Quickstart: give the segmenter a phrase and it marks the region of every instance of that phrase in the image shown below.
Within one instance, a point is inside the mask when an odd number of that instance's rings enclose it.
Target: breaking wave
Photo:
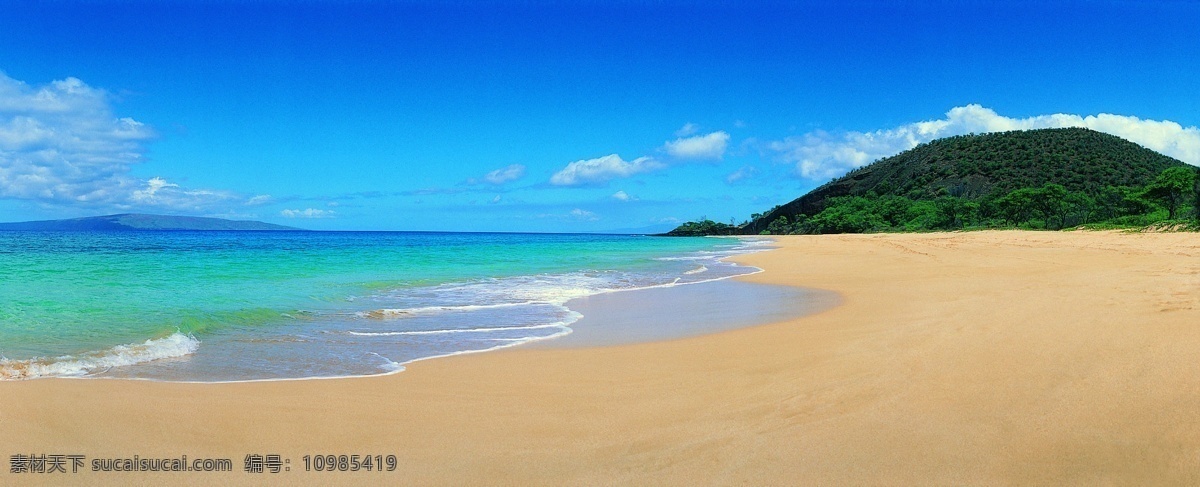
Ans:
[[[114,367],[120,367],[144,363],[162,359],[180,357],[195,353],[200,344],[199,339],[177,332],[169,336],[157,339],[151,339],[141,343],[119,345],[106,350],[51,358],[37,358],[25,360],[0,359],[0,379],[12,380],[51,377],[79,377]]]

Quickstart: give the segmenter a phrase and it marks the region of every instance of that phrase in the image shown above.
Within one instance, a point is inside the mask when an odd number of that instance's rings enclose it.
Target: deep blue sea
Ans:
[[[234,381],[375,375],[401,371],[404,363],[425,358],[488,350],[563,336],[580,316],[565,305],[570,299],[608,292],[700,282],[749,273],[756,270],[721,261],[724,257],[763,248],[764,241],[717,238],[664,238],[640,236],[370,232],[0,232],[0,379],[55,377],[139,378],[178,381]]]

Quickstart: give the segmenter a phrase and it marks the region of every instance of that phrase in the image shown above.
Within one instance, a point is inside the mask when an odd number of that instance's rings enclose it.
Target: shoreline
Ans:
[[[583,316],[566,305],[566,301],[629,291],[647,291],[723,281],[739,276],[761,272],[758,267],[737,265],[724,261],[729,256],[770,250],[769,239],[729,237],[738,247],[685,251],[680,254],[669,254],[654,260],[677,260],[702,262],[722,268],[714,273],[703,265],[677,275],[663,271],[658,277],[667,282],[636,283],[634,287],[585,287],[587,293],[578,298],[531,298],[526,302],[460,306],[465,309],[534,305],[552,306],[567,313],[560,321],[549,323],[530,321],[531,325],[433,330],[404,331],[377,333],[357,331],[333,317],[334,327],[343,326],[353,336],[392,335],[420,335],[462,331],[492,331],[497,332],[541,328],[555,328],[552,335],[498,339],[485,348],[472,348],[468,342],[456,349],[424,350],[428,355],[415,354],[408,350],[387,350],[387,344],[365,354],[383,360],[384,364],[368,365],[368,359],[354,365],[349,361],[336,372],[312,370],[309,363],[297,363],[294,367],[274,376],[217,369],[204,376],[186,367],[213,367],[238,339],[221,336],[203,338],[204,343],[191,333],[185,333],[177,329],[170,335],[114,345],[89,351],[64,353],[0,361],[0,381],[38,380],[51,378],[129,380],[188,383],[230,383],[380,377],[404,371],[407,365],[420,361],[500,350],[528,344],[532,345],[570,335],[573,331],[572,325]],[[404,314],[451,310],[454,306],[431,305],[426,307],[353,312],[362,319],[378,312],[379,324],[386,324],[388,313]],[[541,276],[532,274],[502,277],[498,279],[520,279]],[[226,364],[241,363],[237,356],[226,356]],[[580,271],[550,274],[554,277],[570,276]],[[467,279],[456,284],[474,284],[479,279]],[[359,350],[370,350],[370,344],[363,344]],[[173,362],[186,364],[172,370]],[[152,352],[147,351],[152,344],[159,348]],[[128,358],[129,350],[139,357]],[[618,267],[610,272],[626,272]],[[697,258],[701,254],[712,254],[705,258]],[[371,327],[372,322],[359,327]],[[124,363],[112,365],[113,360]]]
[[[750,277],[760,271],[707,281],[625,290],[630,292],[609,292],[573,299],[565,305],[582,317],[570,325],[571,332],[554,338],[526,343],[530,347],[572,349],[628,345],[676,340],[771,324],[796,319],[828,310],[840,304],[840,296],[833,292],[799,287],[757,283],[746,280]]]
[[[1200,328],[1200,245],[1186,235],[1028,232],[781,237],[779,250],[735,256],[732,260],[765,269],[741,280],[832,290],[844,297],[841,306],[783,322],[658,342],[570,349],[522,347],[413,363],[407,373],[351,380],[224,383],[198,388],[192,384],[132,381],[41,380],[0,383],[0,432],[10,453],[80,453],[92,458],[143,456],[240,457],[250,453],[278,453],[296,463],[305,454],[396,454],[401,467],[389,474],[293,472],[266,476],[242,473],[81,473],[70,481],[91,483],[254,484],[260,483],[567,484],[623,483],[712,484],[864,484],[1195,483],[1200,480],[1200,385]],[[56,478],[3,472],[0,483],[54,483]]]

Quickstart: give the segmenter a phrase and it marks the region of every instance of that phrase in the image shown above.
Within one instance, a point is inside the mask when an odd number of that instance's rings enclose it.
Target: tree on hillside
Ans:
[[[1165,170],[1151,183],[1147,185],[1143,192],[1144,197],[1160,204],[1168,210],[1169,219],[1175,219],[1179,207],[1184,204],[1189,193],[1195,191],[1194,186],[1196,182],[1196,170],[1189,167],[1173,167]]]
[[[1068,192],[1064,186],[1052,183],[1048,183],[1042,187],[1035,190],[1033,202],[1034,209],[1040,213],[1046,221],[1048,227],[1050,221],[1056,217],[1059,219],[1058,229],[1064,228],[1066,221],[1066,215],[1068,211],[1068,207],[1067,198]]]
[[[791,224],[786,216],[780,216],[769,224],[766,230],[769,233],[773,235],[785,235],[792,232]]]
[[[1022,188],[1010,192],[1004,196],[996,200],[995,204],[998,210],[1003,217],[1014,225],[1020,225],[1031,218],[1034,207],[1034,200],[1038,193],[1038,190],[1034,188]]]
[[[825,234],[850,233],[862,233],[882,230],[888,227],[875,209],[873,201],[864,197],[837,197],[830,199],[829,206],[803,223],[801,230],[806,233]]]
[[[1194,218],[1198,221],[1200,221],[1200,176],[1195,178],[1194,187],[1193,201],[1194,209]]]
[[[1066,195],[1062,220],[1063,227],[1067,226],[1067,217],[1075,217],[1073,225],[1090,223],[1095,211],[1096,205],[1095,199],[1085,193],[1079,192],[1071,192]]]
[[[1096,218],[1101,221],[1132,215],[1138,215],[1148,213],[1151,209],[1151,205],[1141,198],[1141,189],[1122,186],[1106,186],[1095,197],[1096,209]]]
[[[738,227],[721,223],[706,219],[696,222],[688,221],[668,233],[668,235],[685,236],[718,235],[732,235],[737,234]]]
[[[911,208],[912,202],[910,199],[900,196],[890,195],[878,196],[873,193],[868,193],[868,199],[872,199],[873,207],[872,211],[878,215],[883,221],[886,227],[903,227],[909,219],[908,214]]]
[[[938,228],[945,229],[956,229],[964,227],[978,209],[979,204],[966,199],[952,196],[944,196],[934,201],[938,216]]]

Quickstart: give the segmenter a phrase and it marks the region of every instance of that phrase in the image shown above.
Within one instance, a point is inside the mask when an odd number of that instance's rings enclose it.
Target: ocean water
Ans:
[[[400,371],[405,363],[425,358],[495,349],[567,335],[580,315],[564,305],[571,299],[603,293],[717,280],[757,270],[722,261],[723,257],[764,248],[765,241],[718,238],[662,238],[637,236],[372,232],[0,232],[0,380],[51,377],[135,378],[178,381],[236,381],[375,375]]]

